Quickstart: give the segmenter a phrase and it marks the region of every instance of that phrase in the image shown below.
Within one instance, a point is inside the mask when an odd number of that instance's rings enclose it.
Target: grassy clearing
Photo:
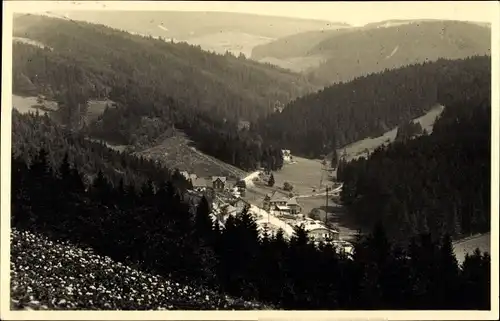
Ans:
[[[226,31],[224,32],[219,32],[191,38],[187,39],[187,42],[193,45],[200,45],[204,50],[213,51],[217,53],[223,54],[227,51],[237,55],[242,52],[247,57],[251,57],[252,49],[256,46],[268,43],[276,39],[242,32],[230,31]]]
[[[87,121],[93,121],[97,119],[104,111],[107,105],[112,106],[114,102],[110,100],[89,100],[88,104],[88,108],[87,115],[86,114]]]
[[[339,155],[343,155],[345,149],[346,155],[346,160],[350,161],[350,160],[367,155],[366,150],[370,153],[379,147],[386,144],[391,143],[395,140],[397,133],[397,127],[389,131],[378,137],[364,139],[353,143],[342,148],[338,150]],[[445,107],[439,105],[432,108],[429,112],[422,116],[413,120],[418,122],[421,124],[422,128],[426,130],[430,133],[432,132],[433,125],[437,117],[441,114]]]
[[[33,96],[24,97],[17,95],[12,95],[12,101],[13,107],[21,113],[25,113],[32,112],[34,113],[38,110],[41,115],[47,112],[58,111],[58,106],[57,102],[50,100],[43,99],[40,104],[37,102],[38,98]],[[108,103],[110,106],[114,103],[109,100],[88,100],[88,110],[86,116],[87,121],[93,121],[97,119],[104,111]]]
[[[182,133],[177,134],[164,140],[159,144],[153,147],[137,153],[138,154],[150,158],[159,160],[170,168],[176,168],[182,171],[188,171],[194,173],[200,177],[217,176],[224,176],[236,178],[245,177],[248,173],[236,167],[223,162],[213,157],[207,155],[199,151],[191,145],[191,141]]]
[[[454,248],[455,254],[459,263],[461,263],[464,261],[466,253],[472,253],[476,248],[480,248],[481,252],[486,252],[491,253],[490,243],[491,239],[490,233],[486,233],[484,234],[475,236],[454,242]]]
[[[317,68],[327,59],[320,55],[311,55],[313,56],[299,57],[283,58],[267,57],[259,60],[259,62],[265,63],[269,63],[295,72],[306,72],[312,69]]]
[[[25,97],[17,95],[12,95],[12,102],[13,108],[23,114],[31,112],[34,113],[38,110],[40,114],[44,114],[50,111],[56,111],[58,108],[56,101],[47,100],[43,100],[39,105],[37,101],[37,97]]]

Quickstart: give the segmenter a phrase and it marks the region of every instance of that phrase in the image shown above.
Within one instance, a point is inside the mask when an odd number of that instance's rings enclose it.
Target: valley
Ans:
[[[14,15],[12,77],[11,212],[11,308],[17,310],[111,310],[240,310],[375,310],[380,309],[445,310],[490,308],[491,226],[491,28],[486,24],[447,19],[404,20],[397,16],[354,24],[326,20],[211,11],[74,11]]]

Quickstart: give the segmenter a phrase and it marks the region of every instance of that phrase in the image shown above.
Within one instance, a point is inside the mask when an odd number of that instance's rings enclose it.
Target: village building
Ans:
[[[316,242],[327,241],[340,241],[340,232],[336,229],[332,229],[327,227],[319,221],[311,220],[305,220],[304,228],[311,239]]]
[[[296,215],[301,213],[301,207],[298,203],[296,197],[288,198],[284,196],[280,196],[280,193],[275,192],[271,195],[265,195],[263,206],[264,210],[270,211],[275,214],[281,214],[281,215],[285,214]]]
[[[196,178],[193,182],[192,180],[193,190],[194,190],[198,192],[203,192],[207,190],[208,185],[206,180],[202,178]]]
[[[300,205],[299,205],[296,197],[293,197],[289,199],[286,205],[290,210],[290,214],[297,214],[301,213],[301,209]]]
[[[237,208],[239,212],[244,211],[242,210],[246,207],[250,207],[251,205],[250,203],[241,198],[238,198],[232,205],[236,208]]]
[[[215,191],[220,192],[224,191],[226,183],[226,177],[218,176],[213,176],[212,179],[212,186]]]

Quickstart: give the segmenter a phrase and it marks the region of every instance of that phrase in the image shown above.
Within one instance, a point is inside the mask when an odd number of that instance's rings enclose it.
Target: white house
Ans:
[[[336,241],[340,240],[340,234],[338,230],[329,228],[325,226],[322,222],[313,220],[307,220],[301,224],[304,224],[304,228],[308,234],[312,241],[324,241],[329,240]]]
[[[292,160],[292,156],[290,150],[282,150],[283,160],[285,162],[291,162]]]

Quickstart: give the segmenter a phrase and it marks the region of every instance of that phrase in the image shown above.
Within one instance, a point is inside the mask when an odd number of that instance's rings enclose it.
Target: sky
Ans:
[[[315,2],[311,1],[305,2],[258,2],[245,2],[191,1],[187,2],[177,1],[172,1],[163,6],[172,10],[217,11],[238,12],[315,19],[344,22],[354,25],[362,25],[371,22],[394,19],[445,19],[492,22],[494,1],[470,1],[454,2],[450,1],[434,2],[425,1],[393,2]],[[500,8],[497,4],[496,11]]]
[[[346,22],[357,27],[367,23],[393,19],[443,19],[472,21],[493,22],[500,9],[500,5],[495,1],[411,1],[405,2],[401,1],[371,2],[343,2],[325,1],[321,2],[309,1],[305,2],[249,1],[103,1],[38,1],[34,2],[28,1],[17,1],[22,8],[29,11],[60,10],[72,10],[76,9],[93,10],[105,7],[111,10],[135,10],[210,11],[237,12],[311,19],[327,20],[334,22]]]

